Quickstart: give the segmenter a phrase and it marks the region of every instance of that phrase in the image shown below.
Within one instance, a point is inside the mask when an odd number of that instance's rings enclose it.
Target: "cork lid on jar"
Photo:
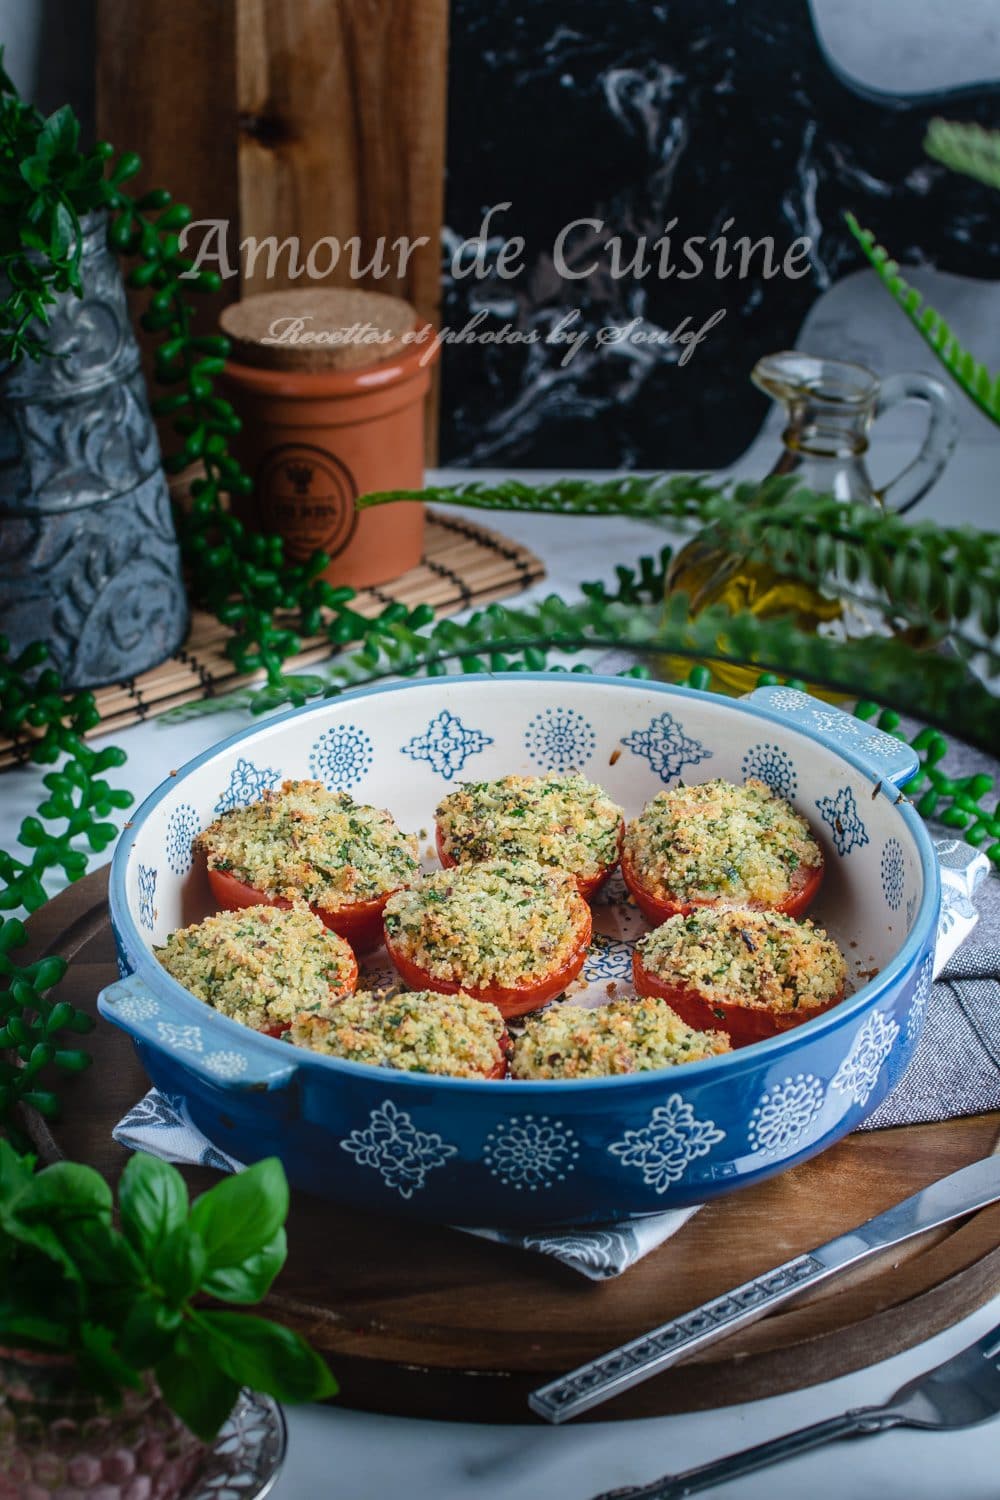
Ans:
[[[356,370],[392,358],[408,347],[402,337],[416,326],[417,314],[407,301],[390,295],[353,288],[312,288],[283,290],[248,296],[226,308],[219,319],[222,330],[232,343],[232,358],[241,363],[279,370],[321,371]]]

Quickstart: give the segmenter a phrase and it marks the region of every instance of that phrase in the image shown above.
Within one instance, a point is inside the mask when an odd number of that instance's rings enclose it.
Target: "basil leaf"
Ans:
[[[119,1188],[119,1206],[123,1231],[133,1247],[148,1259],[170,1232],[186,1221],[188,1212],[188,1197],[185,1182],[176,1168],[145,1153],[138,1153],[131,1158],[122,1176]]]
[[[278,1229],[284,1224],[288,1208],[288,1189],[283,1167],[277,1158],[269,1158],[223,1180],[196,1200],[192,1208],[190,1222],[203,1241],[209,1271],[239,1266],[270,1243]]]
[[[201,1283],[202,1291],[223,1301],[235,1303],[257,1303],[265,1296],[286,1259],[287,1243],[284,1228],[279,1228],[268,1244],[244,1259],[239,1266],[221,1267],[209,1273]]]
[[[198,1289],[205,1274],[207,1257],[200,1236],[185,1222],[170,1231],[153,1254],[150,1269],[168,1302],[177,1307]]]
[[[49,1222],[85,1215],[100,1215],[110,1218],[112,1206],[112,1192],[106,1181],[93,1168],[69,1162],[57,1162],[35,1174],[29,1187],[18,1204],[18,1213],[23,1219],[36,1214]]]
[[[198,1314],[198,1327],[205,1335],[205,1346],[219,1367],[234,1380],[287,1401],[317,1400],[336,1393],[337,1384],[325,1362],[297,1333],[280,1325],[250,1314],[213,1311]]]
[[[241,1383],[223,1372],[214,1359],[207,1340],[196,1327],[188,1326],[180,1332],[173,1352],[156,1362],[155,1373],[160,1389],[168,1405],[198,1437],[207,1442],[213,1439],[235,1404]]]
[[[121,1332],[119,1347],[123,1356],[140,1368],[147,1369],[169,1353],[173,1346],[176,1333],[182,1323],[182,1313],[177,1309],[166,1306],[157,1296],[146,1294],[139,1297],[132,1303]]]

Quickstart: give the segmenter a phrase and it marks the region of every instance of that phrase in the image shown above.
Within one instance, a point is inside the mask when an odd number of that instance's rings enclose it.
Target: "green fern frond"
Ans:
[[[904,279],[896,262],[885,248],[877,243],[872,231],[862,228],[851,212],[844,214],[849,229],[882,282],[961,389],[993,421],[1000,424],[1000,373],[994,374],[963,347],[942,316],[934,309],[926,305],[920,293]]]
[[[986,129],[974,123],[951,122],[936,117],[930,122],[924,143],[926,153],[952,170],[974,178],[992,187],[1000,189],[1000,131]]]

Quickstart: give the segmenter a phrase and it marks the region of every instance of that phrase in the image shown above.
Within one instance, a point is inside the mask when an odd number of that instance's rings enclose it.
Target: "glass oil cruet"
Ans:
[[[761,358],[752,371],[752,383],[785,408],[787,422],[782,434],[783,450],[770,474],[795,476],[808,489],[843,500],[910,510],[936,482],[956,444],[957,420],[949,392],[937,379],[921,373],[896,374],[882,381],[862,365],[790,351]],[[724,603],[731,611],[750,611],[761,617],[791,615],[804,631],[850,639],[885,630],[882,615],[855,599],[840,599],[834,587],[818,588],[797,579],[781,576],[769,564],[731,553],[706,531],[687,544],[674,559],[667,576],[667,592],[686,592],[693,616],[711,604]],[[928,403],[929,426],[921,448],[910,464],[880,489],[874,487],[865,462],[873,420],[906,399]],[[711,664],[714,685],[733,694],[750,691],[760,674],[756,668]],[[683,677],[693,664],[674,657],[666,664],[674,678]]]

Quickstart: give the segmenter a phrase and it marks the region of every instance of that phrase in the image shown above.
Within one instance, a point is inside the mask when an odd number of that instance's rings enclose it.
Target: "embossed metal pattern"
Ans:
[[[744,1322],[776,1299],[813,1279],[828,1274],[828,1268],[812,1255],[805,1254],[712,1300],[651,1332],[601,1357],[534,1393],[529,1401],[533,1409],[550,1420],[560,1421],[570,1408],[576,1409],[582,1398],[612,1385],[619,1389],[650,1372],[652,1367],[682,1348]]]
[[[16,651],[36,639],[44,639],[67,688],[80,688],[125,679],[153,667],[179,645],[187,628],[188,612],[167,487],[118,265],[107,245],[103,214],[84,218],[83,297],[62,293],[52,308],[47,338],[50,356],[37,362],[25,361],[3,376],[0,393],[0,626]]]

